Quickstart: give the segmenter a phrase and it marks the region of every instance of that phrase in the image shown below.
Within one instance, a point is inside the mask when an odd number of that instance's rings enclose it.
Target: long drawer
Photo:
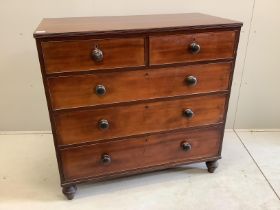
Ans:
[[[125,67],[144,66],[144,38],[134,38],[120,39],[99,39],[79,40],[57,41],[41,42],[44,59],[46,74],[64,72],[81,71]]]
[[[115,138],[148,133],[205,125],[222,122],[225,108],[226,95],[212,95],[208,96],[204,96],[172,100],[152,102],[119,106],[104,108],[99,108],[90,110],[76,111],[66,111],[55,113],[55,118],[56,130],[58,137],[58,143],[61,145],[73,144],[98,140]]]
[[[150,36],[150,61],[151,65],[165,64],[176,63],[181,63],[199,61],[214,60],[221,59],[234,58],[234,51],[236,32],[234,31],[222,31],[220,32],[197,33],[191,34],[182,34],[170,35]]]
[[[227,90],[229,87],[229,83],[230,71],[232,63],[231,62],[225,63],[198,65],[179,67],[143,70],[105,73],[80,75],[74,76],[52,77],[48,79],[49,87],[51,98],[52,106],[54,110],[61,109],[90,106],[123,102],[167,97],[193,94]]]
[[[221,140],[221,128],[207,128],[209,129],[191,131],[175,132],[168,135],[164,134],[150,135],[144,137],[128,139],[104,143],[100,143],[88,146],[79,147],[60,150],[63,166],[64,177],[66,181],[91,177],[99,177],[105,175],[120,173],[131,170],[144,169],[153,166],[162,165],[170,163],[186,162],[205,158],[209,158],[218,156]]]

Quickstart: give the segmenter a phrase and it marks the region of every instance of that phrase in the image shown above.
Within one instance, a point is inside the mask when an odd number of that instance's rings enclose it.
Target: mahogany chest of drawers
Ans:
[[[196,162],[206,162],[208,171],[212,173],[217,167],[217,161],[221,156],[223,134],[240,31],[242,23],[221,18],[195,13],[190,14],[158,15],[118,17],[96,17],[44,19],[34,33],[36,41],[47,100],[63,192],[71,200],[76,192],[76,184],[88,181],[96,181],[171,167]]]

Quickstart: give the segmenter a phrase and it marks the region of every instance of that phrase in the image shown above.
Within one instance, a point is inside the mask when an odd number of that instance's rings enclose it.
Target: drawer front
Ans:
[[[128,38],[126,39],[122,39],[86,40],[64,41],[56,41],[42,42],[42,48],[44,59],[45,65],[45,69],[47,74],[52,73],[63,72],[80,71],[101,69],[112,68],[129,67],[140,66],[144,66],[144,38]]]
[[[105,139],[128,136],[139,134],[169,130],[210,124],[222,122],[223,119],[226,95],[215,95],[213,96],[207,96],[173,100],[119,106],[107,108],[100,108],[91,110],[75,111],[76,112],[70,111],[60,112],[55,114],[55,121],[59,144],[62,145],[86,142]]]
[[[61,150],[60,152],[62,160],[63,170],[66,181],[90,177],[98,177],[115,173],[120,173],[131,170],[143,169],[143,168],[171,163],[175,163],[187,161],[193,161],[197,159],[209,158],[218,156],[220,145],[221,133],[221,129],[215,128],[210,128],[202,130],[197,130],[185,132],[178,132],[167,134],[150,135],[145,137],[128,139],[104,143],[101,143],[93,145]]]
[[[229,85],[229,80],[231,68],[231,63],[221,63],[219,64],[210,64],[173,68],[165,68],[153,70],[142,70],[130,72],[110,73],[105,73],[85,75],[49,78],[48,80],[53,109],[59,109],[79,107],[114,103],[139,100],[191,94],[227,90]]]
[[[232,31],[225,31],[221,32],[217,32],[203,33],[175,35],[155,36],[150,37],[150,61],[151,65],[164,64],[174,63],[189,62],[208,60],[225,59],[234,57],[234,52],[235,40],[236,32]]]

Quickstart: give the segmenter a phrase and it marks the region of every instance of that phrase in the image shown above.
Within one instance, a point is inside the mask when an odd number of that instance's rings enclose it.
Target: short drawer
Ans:
[[[72,144],[99,140],[115,138],[162,131],[171,130],[196,126],[205,125],[222,122],[224,114],[226,95],[213,95],[211,96],[204,96],[180,99],[128,105],[117,106],[105,108],[98,108],[90,110],[69,111],[57,112],[55,114],[56,131],[58,136],[58,144],[63,145]]]
[[[114,68],[144,66],[144,38],[129,38],[125,39],[121,38],[122,39],[99,39],[81,40],[59,41],[55,41],[41,42],[45,66],[45,70],[47,74],[54,73],[64,72],[81,71]]]
[[[105,176],[139,169],[144,170],[149,167],[160,165],[189,162],[218,156],[221,140],[221,129],[217,128],[207,128],[209,129],[191,131],[177,132],[169,134],[164,134],[150,135],[139,138],[125,139],[111,142],[94,144],[94,145],[65,149],[60,151],[62,162],[64,177],[66,181],[85,178]]]
[[[150,37],[150,64],[153,65],[164,64],[179,63],[209,60],[232,58],[234,57],[234,51],[236,32],[234,31],[223,31],[221,32],[212,32],[204,33],[186,34],[174,35],[154,36]]]
[[[143,70],[119,72],[92,74],[73,76],[57,77],[49,78],[48,80],[51,99],[53,109],[60,109],[90,106],[123,102],[166,97],[210,92],[227,90],[229,87],[229,80],[232,64],[233,63],[221,63],[217,64],[210,64],[168,68]]]

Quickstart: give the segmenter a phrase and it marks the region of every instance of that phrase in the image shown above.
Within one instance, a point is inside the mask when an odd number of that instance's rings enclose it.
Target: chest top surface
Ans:
[[[243,24],[240,22],[199,13],[184,13],[186,14],[144,15],[127,16],[85,17],[59,18],[44,18],[37,28],[34,33],[34,38],[54,37],[73,36],[97,34],[105,34],[109,32],[115,32],[119,33],[123,31],[136,33],[145,31],[151,32],[161,30],[191,29],[218,28],[239,27]]]

